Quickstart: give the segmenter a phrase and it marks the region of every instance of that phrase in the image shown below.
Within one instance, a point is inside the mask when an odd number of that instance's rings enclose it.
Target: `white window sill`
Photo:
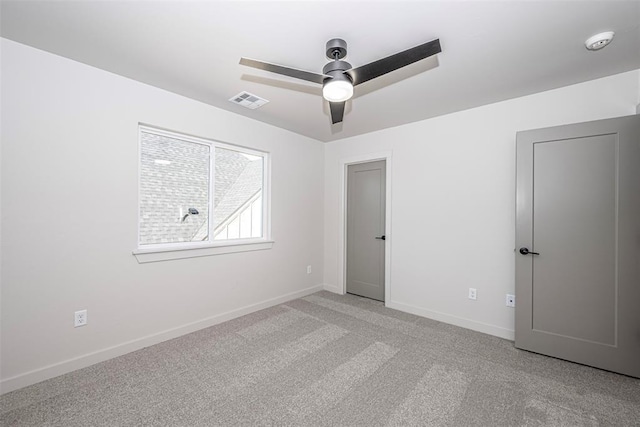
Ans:
[[[184,248],[159,248],[139,249],[132,252],[139,263],[147,263],[199,257],[242,252],[254,251],[271,249],[275,241],[266,241],[256,242],[254,241],[212,246],[205,246]]]

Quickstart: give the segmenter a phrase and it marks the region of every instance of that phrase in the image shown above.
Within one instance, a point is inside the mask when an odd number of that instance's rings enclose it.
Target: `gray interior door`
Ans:
[[[384,302],[385,258],[385,207],[386,161],[378,161],[348,166],[347,183],[347,227],[346,292],[378,300]]]
[[[515,343],[516,347],[640,378],[640,115],[620,118],[523,132],[517,134],[516,298]]]

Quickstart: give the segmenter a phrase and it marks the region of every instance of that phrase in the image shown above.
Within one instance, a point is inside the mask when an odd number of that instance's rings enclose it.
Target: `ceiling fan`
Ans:
[[[345,102],[353,96],[353,87],[441,52],[440,41],[436,39],[420,45],[353,69],[350,63],[341,60],[347,55],[347,45],[344,40],[337,38],[329,40],[326,44],[326,57],[332,60],[323,67],[323,74],[315,73],[247,58],[240,58],[240,64],[275,73],[304,80],[323,85],[323,96],[330,104],[332,125],[343,121]]]

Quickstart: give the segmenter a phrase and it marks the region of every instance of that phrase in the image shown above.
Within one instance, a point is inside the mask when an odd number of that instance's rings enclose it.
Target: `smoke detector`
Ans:
[[[599,50],[603,48],[609,44],[612,40],[615,34],[614,32],[610,31],[609,32],[605,32],[597,34],[589,38],[585,41],[585,45],[588,50],[594,51]]]

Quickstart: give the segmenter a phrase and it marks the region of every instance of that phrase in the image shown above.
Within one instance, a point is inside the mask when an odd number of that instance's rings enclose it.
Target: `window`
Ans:
[[[214,223],[213,232],[214,240],[223,240],[243,238],[257,238],[262,237],[262,207],[263,165],[263,157],[240,151],[217,147],[215,147],[215,170]]]
[[[143,126],[140,126],[139,234],[137,255],[144,253],[243,245],[268,241],[268,153]],[[245,250],[256,250],[250,247]]]

